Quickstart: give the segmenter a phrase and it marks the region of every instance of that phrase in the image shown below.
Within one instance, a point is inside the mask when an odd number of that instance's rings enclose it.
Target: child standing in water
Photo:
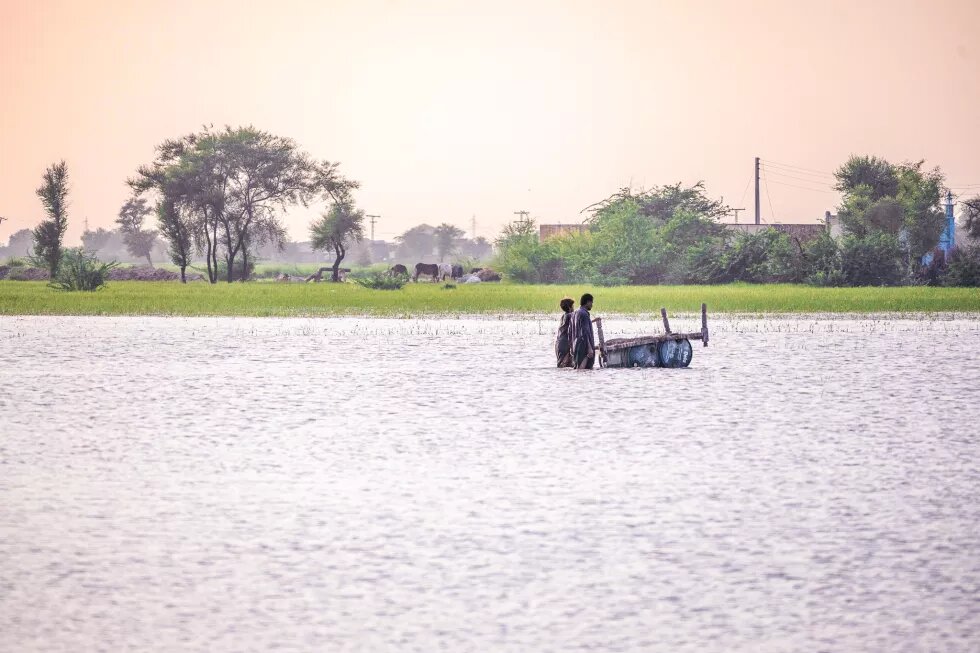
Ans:
[[[566,297],[560,301],[560,307],[563,311],[558,329],[555,346],[558,367],[571,367],[572,363],[570,345],[570,325],[573,312],[574,301],[570,298]]]

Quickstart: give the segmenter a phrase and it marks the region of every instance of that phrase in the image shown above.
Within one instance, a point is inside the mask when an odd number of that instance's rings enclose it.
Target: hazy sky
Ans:
[[[492,236],[522,208],[543,222],[578,222],[581,209],[623,187],[704,180],[710,194],[746,209],[739,221],[751,219],[753,156],[772,161],[762,193],[763,218],[769,221],[814,221],[837,202],[825,175],[852,153],[874,153],[896,161],[922,158],[943,168],[954,188],[980,182],[980,0],[914,1],[612,1],[284,0],[268,1],[0,0],[0,216],[0,243],[16,229],[34,226],[43,215],[34,191],[46,166],[64,157],[69,164],[72,186],[68,240],[76,243],[86,217],[91,228],[111,225],[128,192],[123,180],[152,157],[155,144],[203,125],[250,124],[294,139],[315,157],[341,161],[343,173],[363,182],[357,200],[368,213],[381,214],[377,237],[389,238],[422,221],[454,223],[468,230],[475,214],[478,235]],[[296,210],[285,218],[293,238],[304,239],[313,211]]]

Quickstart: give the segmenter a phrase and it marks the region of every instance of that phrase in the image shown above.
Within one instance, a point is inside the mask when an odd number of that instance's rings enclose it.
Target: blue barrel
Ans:
[[[630,367],[658,367],[658,359],[655,345],[641,345],[632,347],[628,350],[627,365]]]
[[[680,340],[668,340],[660,343],[658,350],[659,363],[661,367],[672,368],[685,368],[689,366],[693,355],[693,349],[689,340],[684,339]]]

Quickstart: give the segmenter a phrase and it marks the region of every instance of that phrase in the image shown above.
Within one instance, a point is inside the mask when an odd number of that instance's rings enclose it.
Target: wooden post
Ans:
[[[602,324],[602,317],[597,317],[594,321],[597,331],[599,343],[599,357],[600,367],[605,367],[606,359],[604,334]]]
[[[706,304],[702,302],[701,309],[701,330],[702,342],[704,347],[708,346],[709,336],[707,324],[707,313]]]
[[[667,315],[666,308],[662,306],[661,310],[661,314],[663,321],[664,327],[667,334],[672,334],[669,323]]]

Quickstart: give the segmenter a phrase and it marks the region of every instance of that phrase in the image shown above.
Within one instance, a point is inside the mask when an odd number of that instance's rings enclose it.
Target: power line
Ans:
[[[766,193],[767,197],[770,207],[772,217],[776,220],[776,217],[771,200],[771,197],[769,189],[770,182],[768,180],[767,172],[763,169],[763,174],[766,184]]]
[[[827,172],[790,164],[781,163],[776,161],[768,160],[764,160],[765,163],[777,167],[781,167],[789,169],[794,169],[803,172],[831,177],[835,176],[831,173],[827,173]]]
[[[769,182],[767,178],[767,183],[774,183],[778,185],[806,190],[814,192],[833,194],[836,194],[836,192],[828,189],[820,189],[796,185],[783,182],[776,180]]]
[[[748,189],[751,184],[752,180],[751,176],[746,184],[744,191],[743,189],[743,194],[741,197],[739,204],[744,204],[744,200]]]
[[[766,166],[765,166],[768,172],[779,177],[784,177],[808,183],[829,187],[828,183],[820,179],[801,177],[796,176],[776,170],[771,170]]]

